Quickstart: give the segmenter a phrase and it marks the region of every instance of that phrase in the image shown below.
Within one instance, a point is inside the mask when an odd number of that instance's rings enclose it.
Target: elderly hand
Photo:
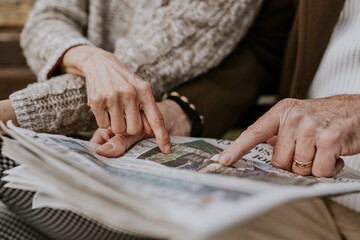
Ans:
[[[109,129],[116,134],[139,136],[143,134],[144,124],[141,116],[143,112],[154,134],[161,150],[166,153],[170,153],[170,139],[165,127],[163,118],[156,104],[151,86],[148,82],[144,81],[130,71],[111,53],[95,47],[87,46],[77,46],[68,50],[64,55],[61,66],[64,72],[75,74],[85,77],[88,97],[88,104],[94,114],[99,127],[105,129]]]
[[[312,174],[317,177],[327,177],[334,176],[342,170],[344,163],[340,156],[356,154],[360,152],[360,115],[358,110],[360,107],[360,95],[340,95],[327,98],[306,100],[288,99],[282,100],[242,133],[235,142],[226,149],[220,157],[220,163],[227,165],[232,165],[250,150],[258,144],[276,136],[276,140],[272,160],[272,164],[277,167],[302,175],[308,175]]]
[[[107,129],[103,129],[99,128],[94,134],[91,141],[95,143],[102,144],[96,150],[98,154],[107,157],[118,157],[124,153],[134,144],[139,141],[147,137],[152,137],[154,136],[149,125],[145,116],[143,114],[142,119],[144,127],[144,131],[139,134],[130,136],[121,134],[114,134],[111,130]],[[157,104],[161,112],[164,117],[165,123],[166,128],[170,135],[183,136],[189,136],[191,129],[191,121],[179,106],[178,104],[173,101],[169,100],[165,100]]]

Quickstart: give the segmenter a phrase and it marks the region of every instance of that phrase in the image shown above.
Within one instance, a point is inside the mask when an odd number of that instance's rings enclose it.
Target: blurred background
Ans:
[[[20,47],[19,40],[22,28],[33,5],[36,0],[0,0],[0,100],[6,99],[13,92],[23,88],[30,83],[36,80],[35,76],[31,72],[27,66]]]

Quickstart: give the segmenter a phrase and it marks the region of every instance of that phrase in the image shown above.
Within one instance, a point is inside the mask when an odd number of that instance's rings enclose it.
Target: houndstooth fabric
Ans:
[[[12,213],[6,213],[12,216],[12,220],[7,223],[7,225],[1,225],[0,230],[0,236],[7,234],[8,238],[0,238],[1,239],[33,239],[31,238],[21,238],[26,232],[29,229],[21,222],[17,223],[17,219],[21,219],[32,227],[35,233],[40,232],[50,238],[55,240],[59,239],[76,240],[136,240],[153,239],[145,237],[133,235],[129,233],[120,232],[110,228],[103,224],[81,215],[70,211],[60,210],[48,208],[35,209],[31,209],[32,200],[34,193],[32,192],[4,187],[5,182],[1,181],[0,184],[0,200],[9,208]],[[3,156],[1,153],[1,143],[0,145],[0,177],[2,178],[5,170],[15,167],[17,164],[12,160]],[[9,232],[13,231],[16,232],[25,230],[19,238],[11,238]],[[39,238],[41,237],[35,239],[41,240],[46,238]],[[7,226],[5,231],[5,226]]]
[[[1,204],[0,205],[0,239],[3,240],[49,240],[48,238],[27,224],[21,219],[16,215],[10,212],[6,207]]]

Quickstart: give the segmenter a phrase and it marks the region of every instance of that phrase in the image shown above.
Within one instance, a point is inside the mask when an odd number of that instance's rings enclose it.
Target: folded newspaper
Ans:
[[[3,180],[8,182],[6,187],[35,191],[33,202],[33,208],[49,207],[74,211],[95,219],[117,229],[131,231],[155,237],[164,237],[172,239],[213,239],[246,220],[263,213],[274,207],[295,199],[319,196],[332,196],[360,191],[360,173],[346,166],[335,178],[316,178],[311,176],[303,177],[271,166],[272,147],[266,144],[258,145],[232,167],[225,167],[217,163],[218,154],[232,142],[225,140],[198,138],[172,137],[172,153],[167,155],[161,153],[154,139],[146,139],[136,144],[125,154],[118,158],[107,158],[97,155],[95,151],[97,145],[89,142],[58,135],[41,134],[15,127],[10,121],[7,126],[0,124],[9,137],[3,137],[3,154],[22,165],[7,171]]]

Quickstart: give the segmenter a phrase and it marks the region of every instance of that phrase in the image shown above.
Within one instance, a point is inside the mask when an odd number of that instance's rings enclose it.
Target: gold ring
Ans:
[[[297,160],[294,158],[293,157],[293,162],[295,166],[301,169],[303,169],[308,168],[312,166],[313,160],[309,161],[304,163],[305,162],[301,162]]]

